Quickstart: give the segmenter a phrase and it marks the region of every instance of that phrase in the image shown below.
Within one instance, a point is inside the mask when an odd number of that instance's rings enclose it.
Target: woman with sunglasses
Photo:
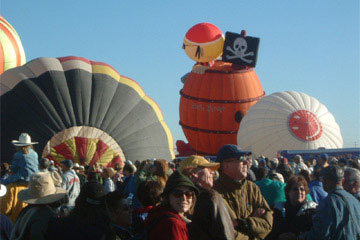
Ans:
[[[285,188],[286,202],[279,202],[275,204],[274,209],[273,228],[271,232],[266,239],[296,239],[302,233],[310,230],[312,226],[312,221],[317,205],[315,202],[307,200],[306,196],[309,192],[309,190],[307,182],[303,176],[294,176],[289,179]]]
[[[174,239],[181,240],[189,240],[188,230],[186,224],[191,221],[186,218],[187,215],[192,213],[196,200],[196,195],[198,194],[198,190],[189,178],[181,174],[176,170],[169,178],[165,186],[163,193],[163,200],[160,206],[153,208],[150,212],[145,222],[148,232],[148,239],[153,240],[170,240]]]

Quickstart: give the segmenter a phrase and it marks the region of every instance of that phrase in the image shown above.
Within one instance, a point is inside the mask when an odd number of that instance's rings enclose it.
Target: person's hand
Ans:
[[[296,240],[296,235],[294,233],[288,232],[289,233],[284,233],[279,235],[278,239],[281,240]]]
[[[252,213],[251,217],[262,217],[266,212],[267,211],[263,208],[259,208],[257,209]]]

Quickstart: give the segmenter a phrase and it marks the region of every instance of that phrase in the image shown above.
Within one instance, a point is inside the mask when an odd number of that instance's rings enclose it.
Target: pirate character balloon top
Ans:
[[[197,62],[200,63],[210,62],[213,61],[221,55],[222,53],[225,38],[223,34],[219,28],[214,25],[210,23],[199,23],[190,28],[186,34],[183,43],[183,47],[188,57]]]

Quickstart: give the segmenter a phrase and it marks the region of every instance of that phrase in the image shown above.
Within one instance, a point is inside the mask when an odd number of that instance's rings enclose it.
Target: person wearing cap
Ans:
[[[73,208],[75,205],[75,201],[78,196],[79,196],[80,190],[80,181],[76,173],[73,169],[73,164],[72,160],[68,159],[64,159],[66,160],[61,161],[63,174],[62,175],[62,187],[66,190],[68,198],[68,202],[63,204],[62,209],[62,211],[63,215],[67,215]]]
[[[181,161],[179,167],[179,171],[190,178],[190,179],[200,191],[195,205],[192,221],[189,225],[189,229],[190,239],[234,239],[234,231],[233,224],[224,201],[219,193],[214,190],[212,190],[214,178],[214,171],[218,170],[221,164],[217,163],[212,163],[201,156],[193,155]]]
[[[83,240],[90,240],[109,239],[105,237],[111,232],[111,221],[106,208],[105,200],[106,194],[104,186],[95,181],[90,181],[85,183],[78,197],[75,202],[75,206],[67,217],[53,218],[49,221],[47,232],[48,239],[55,240],[66,240],[70,239]]]
[[[9,240],[10,238],[13,227],[13,223],[8,216],[4,215],[5,214],[0,214],[0,239],[5,240]],[[6,186],[5,186],[1,184],[0,187],[0,198],[4,196],[6,194],[7,190]]]
[[[271,231],[273,219],[272,212],[268,204],[262,195],[258,186],[253,182],[246,180],[247,173],[246,158],[252,152],[241,150],[237,145],[229,144],[223,146],[218,152],[216,159],[216,161],[220,163],[220,178],[214,182],[214,189],[219,192],[228,204],[230,215],[235,222],[235,234],[237,240],[244,239],[263,239]]]
[[[79,179],[80,183],[80,189],[87,181],[87,177],[84,172],[84,166],[80,165],[77,163],[75,163],[73,167],[74,170]]]
[[[316,165],[314,167],[314,171],[320,171],[325,168],[329,165],[328,162],[329,157],[327,153],[322,153],[322,154],[317,156],[316,163]]]
[[[263,157],[265,156],[261,156],[258,158],[259,166],[257,167],[262,167],[266,169],[267,173],[268,171],[269,173],[270,169],[268,166],[267,158]]]
[[[170,240],[174,239],[181,240],[189,240],[189,235],[188,230],[186,225],[189,221],[186,216],[192,213],[196,200],[196,195],[200,192],[189,178],[178,171],[175,171],[169,178],[165,186],[163,193],[163,200],[160,205],[150,210],[148,216],[145,221],[148,231],[148,239],[153,240]]]
[[[313,220],[313,227],[306,235],[306,239],[360,239],[360,205],[357,199],[352,195],[343,189],[342,184],[344,176],[344,172],[338,165],[331,165],[321,170],[321,181],[323,182],[324,190],[329,194],[324,200],[320,202]]]
[[[30,178],[29,187],[19,192],[18,196],[19,200],[25,202],[29,205],[21,211],[21,212],[15,223],[14,228],[11,235],[11,239],[47,239],[46,234],[48,223],[51,218],[56,216],[56,208],[60,206],[61,202],[66,197],[66,190],[60,187],[56,187],[50,172],[36,172]]]
[[[38,154],[33,150],[32,145],[39,142],[32,142],[29,134],[25,133],[21,133],[18,140],[13,140],[12,143],[16,147],[17,151],[14,155],[13,159],[11,163],[10,170],[12,171],[12,175],[8,177],[8,178],[4,180],[3,184],[8,185],[8,184],[18,182],[28,184],[30,177],[33,173],[38,172]]]

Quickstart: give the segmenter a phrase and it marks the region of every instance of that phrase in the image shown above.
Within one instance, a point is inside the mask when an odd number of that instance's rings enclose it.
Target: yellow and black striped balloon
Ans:
[[[174,157],[172,135],[163,118],[160,108],[151,98],[147,96],[137,82],[120,74],[108,64],[91,61],[87,59],[78,57],[65,57],[61,58],[39,58],[29,62],[23,66],[12,69],[3,73],[0,80],[1,98],[1,158],[5,160],[12,157],[13,151],[10,141],[17,138],[21,132],[28,132],[33,140],[40,143],[34,146],[43,156],[59,161],[65,158],[70,158],[75,162],[93,164],[97,162],[110,166],[125,159],[140,160],[151,158],[162,158],[170,160]]]

